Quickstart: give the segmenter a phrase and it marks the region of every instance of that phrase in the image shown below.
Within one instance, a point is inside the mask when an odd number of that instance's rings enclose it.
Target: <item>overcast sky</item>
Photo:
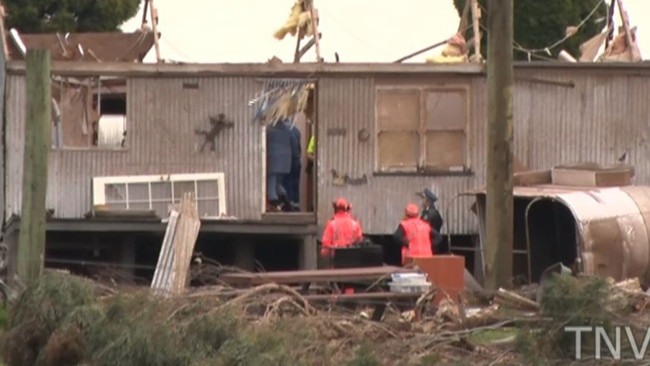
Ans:
[[[159,18],[159,30],[162,34],[160,45],[162,58],[170,60],[192,62],[265,62],[274,55],[286,62],[292,62],[296,39],[290,36],[279,42],[271,34],[285,22],[294,0],[222,0],[218,1],[196,0],[155,0]],[[323,35],[321,42],[321,54],[327,61],[334,62],[334,52],[338,52],[341,62],[389,62],[429,45],[448,38],[456,32],[459,18],[451,0],[403,0],[399,2],[376,0],[314,0],[320,14],[319,30]],[[637,37],[642,56],[648,59],[650,54],[650,21],[645,26],[639,22],[650,13],[650,0],[626,0],[624,4],[633,26],[638,26]],[[142,8],[139,14],[124,24],[122,30],[129,32],[140,27],[142,16]],[[423,62],[426,58],[439,53],[438,49],[411,60],[415,62]],[[315,61],[315,54],[313,50],[304,57],[302,61]],[[148,55],[145,61],[155,61],[154,49]]]

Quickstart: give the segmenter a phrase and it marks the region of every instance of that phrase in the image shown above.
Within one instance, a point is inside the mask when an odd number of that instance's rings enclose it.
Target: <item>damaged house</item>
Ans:
[[[348,198],[367,235],[386,244],[387,262],[400,258],[386,241],[401,218],[405,204],[419,200],[414,194],[426,187],[436,192],[445,221],[443,231],[455,252],[467,255],[469,268],[474,270],[480,221],[470,209],[476,200],[462,193],[484,185],[486,158],[486,79],[482,64],[434,65],[400,64],[142,64],[130,62],[53,62],[53,88],[58,82],[68,83],[63,94],[81,100],[75,112],[66,111],[66,102],[58,101],[62,127],[59,137],[55,136],[49,159],[47,206],[52,212],[48,224],[48,255],[50,266],[67,260],[121,263],[145,276],[151,274],[164,232],[168,206],[188,190],[196,194],[202,223],[196,250],[206,256],[247,268],[283,269],[316,267],[318,229],[331,217],[331,202],[339,196]],[[518,170],[540,170],[572,162],[616,163],[625,151],[624,163],[635,166],[635,184],[647,184],[650,180],[650,167],[646,164],[648,103],[645,98],[650,67],[646,64],[613,64],[529,63],[515,65],[515,148]],[[266,213],[265,128],[256,117],[260,110],[260,99],[272,88],[309,84],[301,126],[304,149],[311,134],[316,138],[315,170],[302,182],[308,194],[301,213]],[[7,60],[5,95],[5,155],[3,160],[5,243],[15,248],[21,205],[23,146],[26,102],[24,61]],[[126,123],[101,122],[105,112],[114,121],[126,115]],[[123,90],[124,104],[106,100]],[[91,137],[93,119],[99,120],[97,138]],[[74,90],[71,80],[82,85]],[[125,140],[101,136],[121,136]]]
[[[52,82],[53,148],[85,148],[90,146],[119,147],[124,144],[126,132],[126,78],[103,78],[99,77],[77,78],[54,77]],[[128,63],[141,62],[154,43],[153,33],[146,30],[137,31],[133,33],[114,33],[20,34],[13,28],[8,35],[7,46],[8,60],[23,60],[27,48],[42,48],[50,50],[52,61],[87,62],[123,62]]]

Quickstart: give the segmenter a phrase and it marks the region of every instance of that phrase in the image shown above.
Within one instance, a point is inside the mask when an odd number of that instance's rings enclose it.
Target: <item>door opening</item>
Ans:
[[[316,105],[315,101],[316,85],[313,81],[302,79],[275,79],[266,81],[258,112],[265,126],[264,131],[265,152],[262,157],[264,170],[263,179],[264,205],[263,214],[286,214],[313,213],[316,199],[315,184],[317,177],[315,144],[316,138]]]

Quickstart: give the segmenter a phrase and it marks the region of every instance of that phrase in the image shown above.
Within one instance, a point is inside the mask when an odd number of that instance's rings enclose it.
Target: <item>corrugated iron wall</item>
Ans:
[[[350,79],[328,78],[319,80],[318,97],[318,148],[319,167],[318,192],[320,203],[318,209],[318,221],[323,224],[331,215],[331,201],[340,195],[351,200],[354,213],[361,221],[366,233],[381,234],[393,232],[401,218],[404,205],[410,202],[418,202],[415,192],[429,186],[440,198],[439,205],[445,219],[445,231],[452,233],[477,233],[477,220],[469,209],[474,199],[456,196],[462,191],[484,185],[487,147],[487,107],[486,80],[484,76],[474,75],[445,76],[443,81],[433,75],[427,80],[383,80],[371,77]],[[590,71],[578,72],[559,69],[526,69],[517,70],[518,77],[514,91],[514,150],[516,158],[529,169],[548,169],[555,165],[585,162],[612,164],[629,148],[626,162],[634,165],[636,169],[635,184],[650,184],[650,167],[647,163],[650,104],[647,100],[650,84],[647,77],[622,72]],[[375,161],[375,118],[374,93],[376,84],[395,85],[406,83],[449,83],[471,85],[471,108],[468,140],[471,175],[423,177],[415,176],[373,176]],[[332,184],[331,169],[356,178],[366,174],[368,181],[366,185],[338,187]],[[328,136],[327,131],[331,128],[346,128],[347,136]],[[366,128],[372,137],[364,143],[357,139],[357,131]]]
[[[575,84],[573,88],[557,85],[523,82],[518,83],[515,94],[515,117],[517,124],[525,126],[526,131],[518,135],[525,143],[520,151],[526,153],[527,165],[533,169],[545,169],[554,165],[578,162],[595,162],[603,164],[615,164],[625,151],[628,151],[625,162],[634,165],[636,173],[633,181],[637,184],[650,184],[650,167],[647,162],[649,152],[648,148],[650,105],[647,97],[650,92],[650,78],[631,72],[572,72],[560,70],[529,70],[526,75],[532,79],[551,80],[564,83],[571,82]]]
[[[188,173],[209,172],[225,172],[228,214],[241,219],[260,219],[262,210],[262,128],[251,122],[254,112],[247,103],[261,87],[253,78],[224,78],[194,79],[172,78],[146,78],[129,80],[127,98],[127,151],[79,150],[53,150],[50,154],[50,164],[47,207],[55,209],[55,216],[62,218],[80,218],[92,208],[91,177],[96,176]],[[6,211],[7,215],[20,214],[25,113],[25,76],[10,75],[7,79],[7,158]],[[195,129],[209,129],[208,117],[222,113],[235,122],[234,128],[223,130],[216,139],[216,153],[197,151],[204,139],[195,134]],[[198,88],[183,88],[184,83],[198,85]]]
[[[486,157],[486,104],[485,77],[480,75],[434,75],[423,78],[359,76],[354,78],[322,77],[318,83],[318,187],[318,222],[322,224],[331,216],[331,201],[338,196],[348,197],[352,201],[354,214],[361,220],[367,233],[390,233],[395,229],[405,204],[418,201],[414,194],[425,187],[433,189],[440,197],[439,205],[446,221],[445,231],[453,233],[476,233],[477,221],[469,209],[473,201],[470,197],[457,197],[458,193],[484,184]],[[128,88],[128,151],[56,150],[51,152],[48,199],[48,207],[54,208],[56,217],[80,217],[91,208],[91,177],[105,175],[211,172],[223,171],[226,175],[228,213],[242,219],[260,219],[262,208],[262,130],[250,122],[254,111],[246,104],[262,87],[253,77],[198,79],[168,78],[130,80]],[[517,70],[518,79],[515,89],[515,153],[518,160],[530,169],[547,169],[554,165],[588,161],[606,164],[614,163],[628,149],[627,162],[636,166],[636,183],[650,184],[650,167],[647,163],[648,149],[648,118],[650,112],[648,76],[638,76],[633,70],[574,70],[525,67]],[[469,86],[471,108],[468,135],[469,158],[472,174],[459,176],[374,176],[375,156],[375,87],[381,85],[413,84],[455,83]],[[22,178],[22,163],[25,104],[25,76],[8,75],[6,91],[6,214],[19,213]],[[217,139],[216,154],[196,152],[202,139],[193,133],[196,128],[208,129],[208,116],[222,112],[235,121],[235,128],[225,130]],[[332,169],[355,178],[367,176],[367,185],[333,186]],[[371,138],[364,142],[357,138],[357,133],[365,127]],[[345,128],[346,136],[326,133],[330,128]],[[198,89],[183,89],[183,82],[198,83]]]
[[[457,193],[475,186],[484,175],[481,153],[484,149],[485,139],[481,124],[484,119],[482,108],[485,104],[480,93],[480,79],[466,77],[463,81],[470,89],[470,119],[468,133],[469,158],[474,174],[459,176],[426,176],[374,175],[376,134],[375,123],[375,86],[380,83],[384,86],[422,84],[424,80],[382,80],[369,77],[350,79],[320,79],[318,86],[318,123],[317,148],[319,181],[318,188],[318,220],[320,224],[332,216],[331,202],[338,196],[348,197],[353,207],[353,213],[361,222],[366,233],[373,234],[391,233],[396,229],[406,204],[421,201],[414,194],[428,186],[441,197],[439,204],[446,222],[445,226],[454,233],[475,231],[476,222],[473,216],[467,214],[473,201],[467,197],[456,197]],[[351,185],[339,186],[333,185],[332,168],[340,175],[347,174],[355,179],[366,175],[368,183],[364,185]],[[331,128],[343,128],[347,131],[345,136],[331,136],[326,132]],[[361,129],[366,129],[370,134],[368,141],[360,141],[357,136]],[[432,79],[425,81],[433,84],[449,81],[449,76],[443,81]]]

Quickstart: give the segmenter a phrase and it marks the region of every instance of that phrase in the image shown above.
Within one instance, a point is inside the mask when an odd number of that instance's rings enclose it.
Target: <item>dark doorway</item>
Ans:
[[[528,226],[528,238],[530,245],[530,256],[532,281],[537,283],[544,269],[558,262],[568,267],[573,267],[578,255],[577,246],[578,242],[576,222],[572,213],[566,205],[554,199],[542,199],[529,202],[528,217],[524,219]]]

